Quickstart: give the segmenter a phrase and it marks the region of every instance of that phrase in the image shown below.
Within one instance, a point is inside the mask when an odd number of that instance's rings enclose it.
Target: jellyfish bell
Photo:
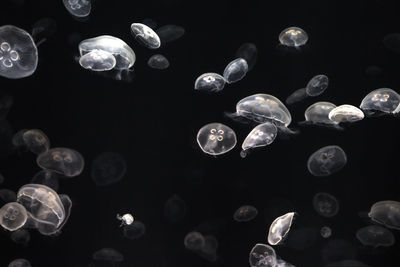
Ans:
[[[79,62],[79,63],[83,68],[88,69],[94,71],[107,71],[113,69],[116,65],[116,60],[113,54],[103,50],[94,50],[80,57]]]
[[[8,266],[9,267],[30,267],[32,266],[28,260],[21,258],[20,259],[16,259],[9,263]]]
[[[374,222],[381,224],[391,229],[393,229],[400,230],[400,202],[396,201],[387,200],[385,201],[380,201],[372,205],[372,206],[368,215]]]
[[[365,246],[371,246],[375,247],[384,246],[384,247],[391,246],[395,243],[395,239],[394,236],[391,231],[381,226],[375,225],[371,225],[362,228],[357,231],[356,234],[357,239]]]
[[[342,128],[340,127],[338,122],[333,121],[329,119],[329,114],[332,109],[337,108],[335,107],[337,106],[332,103],[328,102],[316,102],[307,108],[304,114],[305,118],[305,121],[298,123],[301,125],[312,125],[330,128],[341,130]]]
[[[295,212],[289,212],[275,219],[271,224],[268,235],[268,243],[271,245],[277,245],[281,243],[287,236],[291,228],[294,218],[296,214]]]
[[[328,116],[331,121],[337,123],[348,122],[350,123],[362,120],[364,118],[364,114],[361,110],[356,107],[351,105],[345,104],[346,105],[342,105],[338,106],[330,111]]]
[[[134,217],[130,214],[129,213],[122,215],[122,216],[118,214],[117,214],[116,218],[121,221],[121,223],[120,227],[126,225],[131,225],[134,221]]]
[[[313,176],[320,177],[328,176],[337,172],[341,170],[347,163],[347,155],[341,147],[334,145],[329,145],[331,146],[326,146],[319,149],[312,154],[309,158],[307,162],[307,169]]]
[[[131,31],[136,40],[137,40],[143,45],[148,48],[152,49],[156,49],[160,47],[161,45],[161,41],[159,36],[151,28],[144,24],[140,23],[135,23],[131,24]]]
[[[194,89],[197,90],[210,92],[212,93],[222,91],[226,83],[225,78],[220,75],[216,73],[205,73],[201,75],[195,80]]]
[[[150,57],[147,63],[150,68],[156,69],[163,70],[168,68],[170,64],[167,58],[164,56],[160,54],[157,54]]]
[[[314,210],[321,216],[329,218],[335,216],[339,211],[339,203],[337,199],[332,195],[327,193],[321,192],[316,194],[313,198],[312,202]]]
[[[296,103],[300,102],[307,98],[308,96],[306,92],[306,88],[300,88],[292,93],[292,94],[288,96],[285,102],[288,105],[292,105]]]
[[[89,16],[89,15],[91,11],[91,0],[63,0],[63,3],[68,12],[72,15],[76,17],[83,18]]]
[[[65,148],[53,148],[39,155],[36,160],[37,164],[43,169],[59,173],[67,177],[74,177],[79,175],[83,171],[84,165],[84,160],[81,154],[73,149]]]
[[[26,147],[33,153],[38,155],[48,150],[50,146],[50,142],[49,139],[46,134],[42,131],[38,129],[29,129],[31,130],[24,131],[22,135],[22,138],[24,142]]]
[[[386,88],[381,88],[372,91],[365,96],[360,105],[360,109],[361,109],[368,115],[372,115],[378,112],[388,114],[392,114],[396,113],[396,109],[399,107],[400,101],[400,95],[392,89]]]
[[[185,29],[181,26],[169,24],[167,25],[162,26],[156,30],[156,32],[159,37],[161,41],[162,46],[163,45],[170,42],[177,40],[182,37],[185,33]]]
[[[241,155],[246,156],[248,152],[248,150],[269,145],[274,141],[276,137],[278,132],[278,128],[273,123],[269,122],[265,122],[265,123],[259,125],[254,128],[248,135],[244,141],[242,145],[242,151]]]
[[[192,231],[187,234],[184,239],[184,244],[185,248],[186,248],[193,251],[200,250],[205,246],[205,239],[203,235],[199,232],[195,231]]]
[[[284,29],[279,35],[279,40],[282,45],[290,47],[298,47],[302,46],[306,44],[308,40],[308,36],[306,32],[302,29],[298,27],[291,27]]]
[[[6,204],[0,209],[0,225],[5,229],[9,231],[15,231],[19,229],[24,226],[27,220],[27,211],[24,206],[23,206],[19,203],[15,202],[11,202]]]
[[[236,145],[237,141],[235,132],[229,127],[223,124],[219,123],[211,123],[202,127],[198,132],[197,137],[197,141],[199,145],[203,152],[214,156],[223,154],[228,152],[233,149]]]
[[[307,95],[313,97],[321,95],[328,87],[329,83],[329,80],[327,76],[325,75],[320,74],[315,76],[310,79],[306,87],[306,91]]]
[[[238,222],[247,222],[253,220],[258,214],[258,210],[253,206],[249,205],[245,205],[240,207],[234,212],[233,219]]]
[[[244,77],[248,71],[248,65],[245,59],[241,58],[237,58],[229,63],[226,67],[223,73],[223,76],[227,83],[234,83],[239,81],[244,78]]]
[[[251,267],[275,267],[277,262],[277,258],[275,250],[270,246],[265,244],[257,243],[251,250],[249,256],[249,262]]]

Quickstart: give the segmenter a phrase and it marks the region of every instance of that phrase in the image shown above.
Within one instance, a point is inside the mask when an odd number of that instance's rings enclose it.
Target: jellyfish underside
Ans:
[[[276,254],[274,250],[271,246],[265,244],[261,244],[259,243],[254,246],[250,252],[249,258],[249,262],[251,267],[275,267],[276,265],[277,259]]]
[[[334,196],[327,193],[318,193],[314,196],[313,201],[313,206],[315,211],[320,215],[324,217],[332,217],[336,215],[338,213],[339,209],[339,203],[335,197]]]
[[[221,91],[224,87],[226,82],[224,77],[216,73],[204,73],[197,78],[194,86],[195,90],[207,91],[212,93]]]
[[[374,113],[394,114],[398,112],[398,108],[400,103],[400,95],[392,89],[386,88],[381,88],[372,91],[364,97],[360,105],[360,107],[366,114],[370,116],[376,114]]]
[[[312,154],[309,158],[307,163],[307,167],[310,173],[315,176],[318,177],[328,176],[337,172],[345,166],[347,162],[347,157],[344,151],[340,147],[336,146],[327,146],[318,150]]]
[[[39,155],[36,161],[39,166],[43,169],[56,172],[61,174],[67,177],[74,177],[78,175],[83,171],[84,165],[84,160],[81,154],[73,149],[65,148],[53,148]]]
[[[236,135],[232,129],[225,125],[218,123],[211,123],[202,127],[198,132],[197,137],[197,141],[199,145],[203,152],[212,155],[220,155],[226,153],[234,148],[237,142]]]

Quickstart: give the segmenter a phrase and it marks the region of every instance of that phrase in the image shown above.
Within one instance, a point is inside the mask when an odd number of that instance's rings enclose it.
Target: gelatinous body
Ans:
[[[68,177],[73,177],[79,175],[83,171],[84,165],[84,160],[81,154],[74,150],[67,148],[53,148],[39,155],[36,161],[39,166],[44,169],[56,172]]]
[[[339,211],[339,203],[336,198],[332,195],[327,193],[317,193],[313,198],[313,202],[312,200],[314,210],[320,215],[324,217],[332,217],[336,215]]]
[[[197,252],[200,256],[207,260],[211,262],[215,262],[217,259],[218,240],[212,235],[206,235],[208,236],[204,236],[204,238],[205,242],[203,247],[198,251]]]
[[[302,29],[297,27],[290,27],[285,29],[280,33],[279,38],[280,43],[283,45],[291,47],[298,47],[306,44],[308,40],[308,36],[306,32]]]
[[[307,98],[308,96],[306,92],[306,88],[300,88],[292,93],[292,94],[287,97],[286,101],[285,101],[287,105],[291,105],[301,101]]]
[[[77,17],[88,17],[91,11],[91,0],[63,0],[64,5],[70,14]]]
[[[123,255],[118,251],[112,248],[103,248],[93,253],[92,258],[95,260],[101,261],[118,262],[122,262],[124,259]]]
[[[223,76],[227,83],[234,83],[244,78],[244,77],[248,71],[248,65],[245,59],[241,58],[237,58],[229,63],[226,67],[223,73]]]
[[[135,239],[137,239],[145,235],[146,229],[145,225],[140,221],[136,220],[129,225],[125,225],[123,228],[123,234],[126,238],[134,240]]]
[[[265,244],[264,244],[259,243],[254,246],[250,252],[249,258],[249,262],[251,267],[275,267],[277,262],[275,250],[270,246]]]
[[[226,153],[234,148],[237,142],[236,135],[232,129],[227,126],[220,123],[211,123],[202,127],[198,132],[197,137],[197,141],[202,151],[208,154],[213,155],[218,155]]]
[[[91,172],[91,176],[96,185],[101,186],[106,186],[117,182],[121,180],[125,176],[127,169],[127,165],[125,160],[120,154],[113,152],[106,152],[99,155],[93,160],[92,165]]]
[[[250,70],[253,69],[254,66],[257,60],[258,54],[258,50],[255,44],[251,43],[245,43],[239,47],[235,55],[236,55],[237,58],[243,58],[247,62],[249,71]]]
[[[168,199],[164,205],[164,215],[168,221],[172,222],[176,222],[181,220],[185,217],[187,207],[185,201],[177,195],[173,195]]]
[[[113,69],[116,65],[116,60],[113,54],[103,50],[94,50],[80,57],[79,62],[79,63],[83,68],[88,69],[94,71],[107,71]]]
[[[368,215],[372,220],[385,226],[389,228],[394,229],[400,230],[400,202],[388,200],[386,201],[380,201],[372,205],[372,206]]]
[[[20,258],[21,259],[16,259],[9,263],[8,267],[30,267],[32,266],[28,260]]]
[[[320,230],[320,233],[323,238],[329,238],[332,234],[332,232],[331,228],[327,226],[323,226]]]
[[[9,189],[3,188],[1,189],[0,190],[0,198],[4,203],[15,202],[17,198],[15,192]]]
[[[50,146],[50,142],[48,137],[46,136],[44,132],[38,129],[32,129],[24,132],[22,136],[24,142],[27,148],[33,153],[38,155],[48,150]]]
[[[326,146],[321,148],[312,154],[309,158],[307,163],[307,167],[310,173],[315,176],[320,177],[324,176],[328,176],[339,171],[346,165],[347,161],[347,157],[343,149],[338,146],[334,145],[329,145],[331,146]]]
[[[59,185],[59,177],[60,175],[54,172],[46,170],[42,170],[37,173],[36,173],[34,177],[32,178],[31,183],[37,184],[41,184],[45,185],[49,187],[55,191],[58,191]]]
[[[167,58],[164,56],[160,54],[156,54],[156,55],[151,56],[147,62],[148,66],[154,69],[159,69],[161,70],[166,69],[168,68],[170,64]]]
[[[282,242],[287,236],[290,230],[295,214],[295,212],[289,212],[275,219],[271,224],[268,235],[268,243],[271,245],[276,245]]]
[[[5,204],[0,210],[0,225],[5,229],[10,231],[14,231],[24,226],[27,220],[27,212],[24,206],[16,202],[12,202]]]
[[[359,107],[365,112],[372,114],[376,112],[391,113],[395,113],[396,108],[400,105],[400,95],[392,89],[386,88],[381,88],[372,91],[364,97]]]
[[[332,109],[337,108],[335,107],[337,106],[332,103],[328,102],[316,102],[307,108],[304,114],[306,121],[312,123],[312,124],[323,125],[328,125],[337,124],[337,122],[335,122],[329,119],[329,114]]]
[[[375,225],[371,225],[362,228],[357,231],[356,234],[357,239],[364,245],[367,246],[379,247],[380,246],[391,246],[395,243],[395,239],[393,234],[387,229],[383,227]]]
[[[246,153],[245,151],[249,149],[270,145],[275,139],[277,135],[278,131],[277,127],[272,123],[270,122],[266,122],[264,123],[256,126],[248,135],[244,141],[242,145],[243,152]]]
[[[306,91],[307,95],[312,96],[312,97],[320,95],[327,89],[329,82],[329,80],[327,76],[325,75],[316,75],[309,81],[306,87]]]
[[[29,243],[30,239],[30,234],[28,230],[22,228],[12,232],[10,236],[11,240],[15,243],[19,245],[25,246]]]
[[[185,236],[184,241],[184,245],[187,249],[195,251],[203,248],[205,244],[205,240],[203,235],[201,233],[194,231],[192,232],[190,232]]]
[[[131,214],[127,213],[128,214],[125,214],[121,216],[118,213],[117,215],[117,219],[121,221],[121,225],[119,226],[130,225],[134,222],[134,218]]]
[[[136,40],[137,40],[143,45],[148,48],[152,49],[156,49],[160,47],[161,45],[161,41],[159,37],[156,32],[154,32],[151,28],[144,24],[140,23],[135,23],[131,24],[131,31]]]
[[[182,27],[177,25],[173,25],[169,24],[170,25],[166,25],[162,26],[156,30],[156,32],[160,39],[162,44],[163,44],[174,41],[182,37],[185,33],[185,29]]]
[[[197,78],[195,82],[194,89],[197,90],[202,90],[210,92],[217,92],[221,91],[224,87],[226,82],[224,78],[220,75],[216,73],[204,73]]]
[[[233,217],[234,220],[240,222],[247,222],[252,220],[258,215],[258,211],[254,206],[248,205],[244,205],[246,206],[242,206],[237,209],[234,214]]]
[[[364,118],[364,114],[361,110],[354,106],[345,104],[346,105],[341,105],[331,110],[328,116],[330,120],[337,123],[346,122],[353,122],[361,120]]]

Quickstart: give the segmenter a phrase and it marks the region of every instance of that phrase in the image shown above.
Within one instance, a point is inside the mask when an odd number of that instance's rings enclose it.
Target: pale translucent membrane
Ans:
[[[275,219],[271,224],[268,235],[268,243],[271,245],[276,245],[282,242],[287,236],[289,232],[292,225],[293,220],[296,213],[294,212],[289,212]]]
[[[159,37],[156,32],[154,32],[151,28],[144,24],[140,23],[135,23],[131,24],[131,31],[136,40],[137,40],[143,45],[148,48],[152,49],[156,49],[160,47],[161,46],[161,42]]]
[[[240,207],[234,212],[233,219],[238,222],[247,222],[253,220],[258,214],[258,210],[253,206],[249,205],[245,205]]]
[[[100,50],[105,51],[111,54],[115,57],[116,61],[115,69],[121,70],[123,69],[127,69],[131,68],[134,64],[136,60],[136,56],[134,52],[125,42],[118,38],[111,36],[105,35],[100,36],[84,40],[80,42],[79,47],[80,55],[82,56],[94,50]]]
[[[229,63],[226,67],[223,73],[223,76],[227,83],[234,83],[239,81],[244,78],[246,74],[248,71],[248,65],[246,61],[242,58],[237,58]]]
[[[364,118],[364,114],[361,110],[354,106],[345,104],[346,105],[341,105],[331,110],[328,116],[330,120],[337,123],[346,122],[355,122],[363,119]]]
[[[332,195],[327,193],[317,193],[313,198],[313,202],[312,200],[314,210],[320,215],[324,217],[332,217],[336,215],[339,211],[339,203],[336,198]]]
[[[279,40],[281,44],[286,46],[293,47],[298,47],[306,44],[308,40],[308,36],[306,32],[302,29],[297,27],[291,27],[284,29],[279,35]]]
[[[50,146],[50,142],[49,139],[44,132],[38,129],[32,129],[24,132],[22,136],[24,142],[27,148],[33,153],[38,155],[48,150]]]
[[[32,266],[28,260],[20,258],[21,259],[16,259],[9,263],[8,267],[30,267]]]
[[[63,227],[64,227],[68,220],[71,214],[72,204],[72,202],[69,196],[64,194],[59,194],[59,197],[63,205],[65,212],[65,216],[63,221],[59,227],[58,226],[56,234],[57,233],[59,233]],[[40,231],[40,227],[38,230]]]
[[[383,227],[375,225],[371,225],[362,228],[357,231],[356,234],[357,239],[365,246],[371,246],[375,247],[384,246],[384,247],[391,246],[395,243],[395,238],[393,234],[387,229]]]
[[[329,114],[332,109],[337,108],[335,107],[337,106],[332,103],[328,102],[316,102],[307,108],[304,114],[306,121],[311,123],[313,124],[322,125],[326,125],[339,124],[329,119]]]
[[[161,70],[166,69],[168,68],[170,64],[167,58],[164,56],[160,54],[157,54],[150,57],[147,63],[149,67],[154,68],[152,69],[157,69]]]
[[[91,0],[63,0],[64,5],[69,13],[77,17],[88,17],[91,11]]]
[[[370,267],[370,266],[363,263],[359,261],[355,260],[341,260],[343,261],[339,261],[325,265],[325,267]]]
[[[275,139],[277,135],[278,131],[277,127],[272,123],[270,122],[266,122],[264,123],[256,126],[248,135],[244,141],[242,145],[242,156],[245,156],[247,152],[246,151],[253,148],[265,146],[270,145]]]
[[[197,78],[195,82],[194,89],[196,90],[200,90],[212,92],[217,92],[221,91],[224,87],[226,82],[224,78],[220,75],[216,73],[204,73]]]
[[[310,173],[315,176],[319,177],[328,176],[339,171],[345,166],[347,162],[347,158],[346,154],[343,149],[335,145],[327,146],[321,148],[312,154],[309,158],[307,162],[307,167]]]
[[[43,169],[56,172],[68,177],[73,177],[79,175],[83,171],[84,165],[84,160],[81,154],[73,149],[65,148],[53,148],[39,155],[36,160],[37,164]]]
[[[331,228],[327,226],[323,226],[320,230],[320,233],[323,238],[329,238],[332,234],[332,232]]]
[[[185,29],[182,27],[177,25],[173,25],[169,24],[171,25],[166,25],[162,26],[156,30],[156,32],[160,39],[162,44],[163,44],[174,41],[180,38],[185,34]]]
[[[16,202],[12,202],[5,204],[0,210],[0,225],[5,229],[10,231],[14,231],[19,229],[24,226],[27,220],[27,212],[24,206]]]
[[[234,131],[226,125],[219,123],[211,123],[202,127],[198,132],[197,137],[197,141],[199,145],[203,152],[212,155],[220,155],[228,152],[234,148],[237,142],[236,135]]]
[[[196,231],[192,231],[187,234],[184,239],[184,244],[185,248],[186,248],[193,251],[200,250],[205,246],[205,240],[204,236],[200,233]]]
[[[12,232],[10,236],[10,239],[16,244],[24,246],[27,246],[31,238],[30,235],[29,231],[23,228],[17,230]]]
[[[118,262],[122,262],[124,259],[123,255],[118,251],[112,248],[103,248],[93,253],[92,258],[95,260],[101,261]]]
[[[306,88],[300,88],[292,93],[292,94],[287,97],[286,101],[285,101],[287,105],[291,105],[300,102],[308,97],[307,93],[306,92]]]
[[[327,76],[325,75],[316,75],[309,81],[306,87],[306,91],[307,95],[314,97],[315,96],[321,95],[327,88],[329,84],[329,80]]]
[[[80,57],[79,62],[79,63],[83,68],[88,69],[94,71],[107,71],[113,69],[116,65],[116,60],[113,54],[103,50],[94,50]]]
[[[277,257],[275,251],[271,246],[264,244],[259,243],[254,246],[250,252],[249,257],[249,262],[251,267],[276,267],[277,259]]]
[[[0,26],[0,76],[2,76],[11,79],[18,79],[30,76],[35,72],[38,62],[38,53],[36,45],[30,34],[24,30],[11,25]]]
[[[243,58],[247,62],[249,71],[250,70],[253,69],[254,66],[257,60],[258,54],[258,50],[255,44],[251,43],[245,43],[239,47],[235,55],[236,55],[237,58]]]
[[[371,209],[368,215],[372,220],[385,226],[392,229],[400,230],[400,202],[396,201],[386,200],[388,201],[380,201],[372,205]]]
[[[123,236],[127,238],[133,240],[140,238],[145,235],[146,231],[146,226],[141,221],[135,220],[129,225],[124,225],[123,230]]]
[[[381,88],[372,91],[364,97],[360,105],[360,109],[361,109],[371,115],[376,112],[391,113],[396,113],[396,109],[399,107],[400,101],[400,95],[392,89],[386,88]]]
[[[31,183],[37,184],[41,184],[45,185],[49,187],[55,191],[58,191],[59,185],[59,180],[60,174],[58,174],[54,172],[46,170],[42,170],[35,174],[35,176],[31,179]]]

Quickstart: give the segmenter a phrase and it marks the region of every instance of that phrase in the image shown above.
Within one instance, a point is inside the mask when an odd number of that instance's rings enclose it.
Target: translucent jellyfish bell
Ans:
[[[88,17],[91,11],[91,0],[63,0],[64,5],[69,13],[76,17]]]
[[[226,82],[224,77],[216,73],[204,73],[197,78],[195,82],[194,88],[195,90],[199,90],[211,92],[217,92],[221,91],[224,87]]]
[[[17,79],[26,77],[32,75],[36,70],[38,62],[38,53],[36,45],[30,34],[24,30],[11,25],[0,26],[0,76],[2,76],[11,79]]]
[[[307,93],[306,92],[306,88],[300,88],[292,93],[292,94],[287,97],[286,101],[285,101],[287,105],[291,105],[300,102],[308,97]]]
[[[24,142],[27,148],[33,153],[38,155],[48,150],[50,146],[50,142],[49,139],[44,132],[38,129],[32,129],[24,132],[22,136]]]
[[[107,71],[113,69],[116,65],[116,60],[113,54],[103,50],[94,50],[80,57],[79,62],[79,63],[83,68],[88,69],[94,71]]]
[[[245,205],[238,208],[235,212],[233,216],[233,219],[238,222],[247,222],[253,220],[258,214],[258,210],[253,206],[249,205]]]
[[[372,205],[372,206],[368,215],[373,221],[381,224],[389,228],[393,229],[400,230],[400,202],[387,200],[388,201],[380,201]]]
[[[140,23],[135,23],[131,24],[131,31],[136,40],[137,40],[143,45],[148,48],[152,49],[156,49],[160,47],[161,45],[161,41],[159,37],[156,32],[154,32],[151,28],[144,24]]]
[[[335,107],[337,106],[332,103],[328,102],[316,102],[307,108],[304,114],[306,121],[307,122],[318,125],[334,125],[339,123],[333,121],[329,119],[329,114],[332,109],[337,108]]]
[[[293,220],[296,213],[294,212],[289,212],[275,219],[271,224],[268,235],[268,243],[271,245],[276,245],[281,243],[287,236],[289,232],[292,225]]]
[[[254,246],[250,252],[249,257],[249,262],[251,267],[274,267],[276,266],[277,258],[275,251],[271,246],[264,244],[259,243]]]
[[[170,64],[167,58],[164,56],[160,54],[157,54],[150,57],[147,63],[149,67],[154,68],[152,69],[157,69],[161,70],[166,69],[168,68]]]
[[[314,97],[315,96],[321,95],[327,88],[329,84],[329,80],[327,76],[325,75],[316,75],[309,81],[306,87],[306,91],[307,95]]]
[[[346,105],[341,105],[331,110],[328,116],[330,120],[337,123],[346,122],[355,122],[363,119],[364,118],[364,114],[361,110],[354,106],[345,104]]]
[[[336,215],[339,211],[339,203],[336,198],[332,195],[327,193],[317,193],[313,198],[313,202],[312,200],[314,210],[320,215],[324,217],[332,217]]]
[[[199,145],[203,152],[212,155],[220,155],[228,152],[234,148],[237,142],[236,135],[234,131],[226,125],[219,123],[211,123],[202,127],[198,132],[197,137],[197,141]]]
[[[203,248],[205,244],[205,240],[203,235],[201,233],[194,231],[192,232],[190,232],[185,236],[184,241],[184,246],[188,249],[194,251],[199,250]]]
[[[223,76],[227,83],[234,83],[244,78],[244,77],[248,71],[248,65],[245,59],[241,58],[237,58],[229,63],[226,67],[223,73]]]
[[[400,95],[392,89],[386,88],[381,88],[372,91],[365,96],[360,105],[360,109],[361,109],[365,112],[372,114],[376,112],[391,113],[395,113],[396,108],[400,105]]]
[[[319,177],[328,176],[339,171],[346,165],[347,161],[347,157],[343,149],[335,145],[326,146],[318,150],[312,154],[309,158],[307,163],[307,167],[310,173],[315,176]]]
[[[270,122],[266,122],[264,123],[259,125],[254,128],[248,135],[244,141],[242,145],[242,156],[246,156],[247,150],[259,147],[270,145],[275,139],[277,135],[278,131],[277,127],[272,123]]]
[[[320,230],[320,233],[323,238],[329,238],[332,234],[332,232],[331,228],[327,226],[323,226]]]
[[[28,260],[20,258],[21,259],[16,259],[9,263],[8,267],[30,267],[32,266]]]
[[[169,24],[170,25],[166,25],[162,26],[156,30],[156,32],[160,39],[162,44],[166,44],[166,43],[174,41],[182,37],[185,33],[185,29],[182,27],[177,25],[173,25]]]
[[[5,229],[10,231],[14,231],[24,226],[26,222],[28,217],[27,212],[24,206],[16,202],[12,202],[5,204],[0,210],[0,225]]]
[[[247,61],[248,66],[248,70],[254,69],[253,68],[257,60],[258,52],[258,50],[255,44],[251,43],[245,43],[239,47],[235,55],[236,55],[237,58],[242,58]]]
[[[375,247],[384,246],[391,246],[395,243],[395,239],[393,234],[387,229],[383,227],[375,225],[371,225],[362,228],[357,231],[356,234],[357,239],[365,246],[371,246]]]
[[[122,262],[124,259],[123,255],[118,251],[112,248],[103,248],[93,253],[92,258],[95,260],[101,261],[118,262]]]
[[[56,172],[68,177],[73,177],[79,175],[83,171],[84,165],[84,160],[82,156],[79,152],[68,148],[53,148],[43,153],[38,156],[36,161],[39,166],[44,169]]]
[[[134,220],[131,224],[123,226],[123,236],[127,238],[133,240],[137,239],[145,235],[146,231],[146,227],[145,224],[140,221],[136,220]]]
[[[297,27],[290,27],[285,29],[280,33],[279,38],[280,43],[283,45],[291,47],[298,47],[306,44],[308,40],[308,36],[306,32],[302,29]]]

